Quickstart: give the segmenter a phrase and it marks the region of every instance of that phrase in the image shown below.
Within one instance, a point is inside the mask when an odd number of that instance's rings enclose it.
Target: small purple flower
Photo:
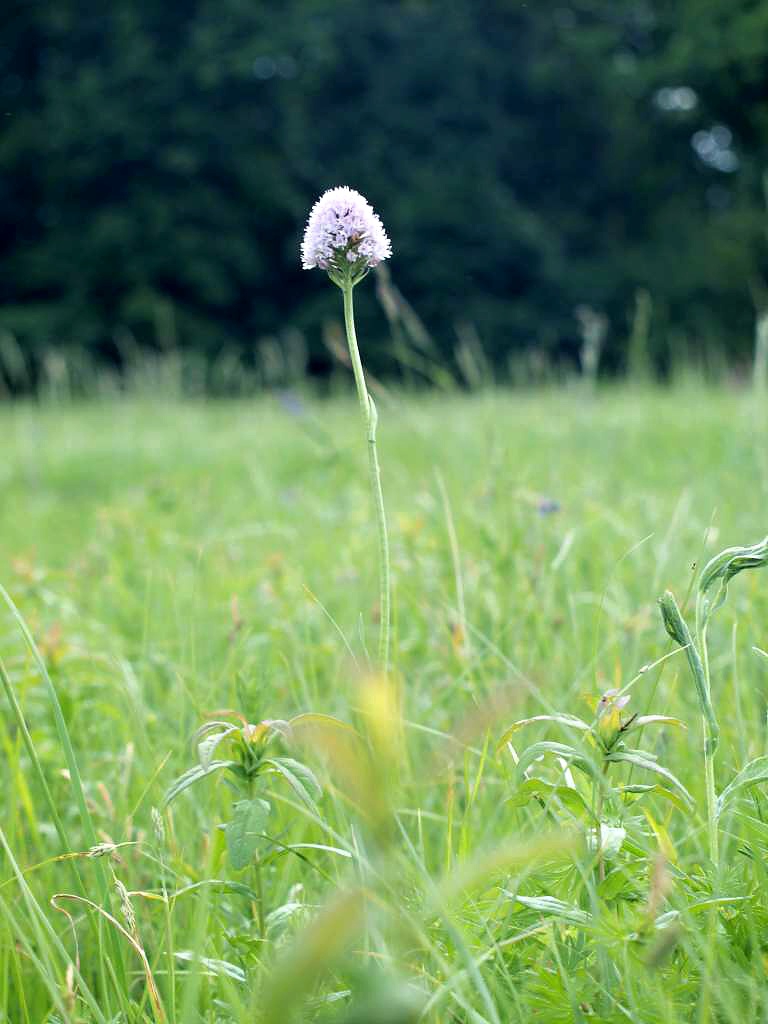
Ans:
[[[560,503],[555,499],[544,497],[539,500],[537,508],[540,516],[545,517],[556,513],[560,511]]]
[[[614,709],[621,710],[630,702],[630,694],[620,695],[620,690],[613,688],[604,692],[600,699],[598,707],[598,713],[602,714],[609,709]]]
[[[320,268],[328,271],[333,279],[351,277],[358,280],[371,268],[391,256],[391,244],[380,219],[363,196],[346,186],[326,190],[311,210],[301,247],[302,269]]]

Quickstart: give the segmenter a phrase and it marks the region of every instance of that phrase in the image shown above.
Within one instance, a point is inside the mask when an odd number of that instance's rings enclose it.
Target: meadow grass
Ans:
[[[720,865],[710,863],[699,705],[685,657],[666,635],[655,601],[671,587],[693,628],[692,590],[698,569],[724,546],[754,543],[766,533],[768,481],[765,411],[750,394],[699,387],[667,390],[378,396],[380,452],[389,519],[393,581],[392,673],[389,682],[374,673],[378,625],[376,539],[354,401],[282,396],[247,402],[172,402],[139,397],[86,404],[19,404],[1,409],[0,578],[36,646],[33,650],[10,606],[0,610],[4,787],[0,837],[0,1022],[231,1022],[311,1020],[369,1024],[428,1022],[768,1020],[766,979],[768,807],[760,785],[744,786],[719,821]],[[709,668],[721,736],[714,770],[719,793],[749,760],[767,754],[768,573],[741,574],[709,628]],[[514,751],[496,745],[514,720],[555,712],[593,721],[599,695],[633,681],[629,712],[676,717],[687,727],[644,728],[637,743],[691,792],[692,805],[671,785],[625,794],[620,803],[548,752],[521,777],[513,761],[535,742],[574,742],[562,721],[532,723],[513,735]],[[269,816],[247,835],[246,868],[233,868],[228,823],[242,797],[237,776],[216,771],[163,807],[167,787],[199,761],[191,737],[210,717],[239,724],[221,712],[238,711],[249,724],[313,712],[354,726],[354,733],[319,717],[270,742],[269,752],[298,760],[298,787],[272,769],[240,786],[269,800]],[[661,781],[651,771],[612,763],[611,779],[638,786]],[[619,850],[594,842],[594,812],[610,829],[625,829]]]

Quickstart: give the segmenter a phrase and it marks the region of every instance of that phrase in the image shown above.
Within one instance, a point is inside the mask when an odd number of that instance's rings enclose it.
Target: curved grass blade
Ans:
[[[86,798],[85,791],[71,739],[56,688],[48,672],[45,662],[23,617],[6,589],[0,583],[0,595],[21,632],[42,680],[53,715],[57,735],[64,754],[79,815],[87,844],[92,847],[98,846],[98,838]],[[105,868],[101,860],[97,859],[96,872],[103,908],[110,906],[110,895],[109,882]],[[122,983],[127,987],[126,968],[122,950],[114,934],[110,929],[110,940],[117,970],[120,974]]]
[[[745,569],[758,568],[768,565],[768,535],[764,539],[751,546],[738,546],[725,549],[709,561],[702,571],[698,586],[699,598],[702,608],[702,624],[724,603],[727,596],[727,587],[732,578]],[[710,598],[709,593],[717,585],[715,595]]]
[[[718,797],[716,805],[716,814],[718,818],[730,802],[743,790],[763,782],[768,782],[768,755],[763,755],[748,763],[734,778]]]

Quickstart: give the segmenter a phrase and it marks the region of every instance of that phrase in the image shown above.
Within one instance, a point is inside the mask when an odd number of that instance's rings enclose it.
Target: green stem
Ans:
[[[762,396],[768,389],[768,311],[763,310],[757,315],[755,349],[753,375],[753,383],[755,391]]]
[[[706,721],[704,722],[705,772],[708,828],[710,857],[716,870],[719,862],[718,831],[716,817],[716,797],[714,773],[714,751],[711,751],[711,739]]]
[[[605,865],[603,857],[602,844],[602,817],[604,806],[604,788],[606,784],[606,777],[608,769],[608,763],[603,760],[602,769],[602,776],[596,786],[596,790],[594,803],[595,807],[594,810],[596,821],[597,864],[598,874],[598,883],[603,882],[605,878]]]
[[[386,674],[389,668],[391,601],[390,560],[386,517],[376,443],[377,412],[373,401],[367,389],[355,331],[353,305],[353,284],[349,281],[342,286],[344,301],[344,313],[347,338],[360,407],[365,421],[368,452],[370,482],[377,522],[379,552],[380,618],[378,656],[380,665]]]
[[[719,853],[718,830],[716,811],[716,794],[714,772],[714,758],[718,737],[713,732],[705,714],[702,718],[703,724],[705,781],[707,809],[707,818],[710,858],[717,871],[719,861]],[[706,623],[700,629],[700,642],[704,676],[707,697],[711,702],[710,674]]]
[[[707,826],[710,858],[716,870],[719,862],[718,826],[716,812],[716,796],[714,776],[714,758],[719,740],[719,728],[712,705],[707,637],[706,609],[700,593],[696,605],[696,625],[697,641],[695,642],[671,592],[667,590],[660,600],[663,620],[668,633],[685,651],[696,688],[702,716],[704,742],[703,746],[707,810]]]

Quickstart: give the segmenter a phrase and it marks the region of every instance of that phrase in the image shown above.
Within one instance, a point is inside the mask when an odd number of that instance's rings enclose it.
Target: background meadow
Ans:
[[[750,0],[380,0],[118,0],[100,10],[76,0],[8,2],[0,50],[0,1024],[620,1024],[742,1024],[768,1020],[768,698],[768,273],[766,261],[768,5]],[[393,584],[391,671],[386,664],[375,520],[365,462],[375,428],[362,426],[339,291],[320,270],[304,273],[298,250],[311,205],[328,188],[359,189],[380,216],[393,250],[355,289],[355,316],[367,384],[376,406]],[[342,192],[347,245],[333,270],[342,286],[363,271],[360,202]]]
[[[752,539],[763,518],[768,466],[762,438],[764,410],[750,396],[697,385],[661,392],[611,388],[591,397],[581,390],[380,396],[381,449],[391,528],[395,590],[394,698],[402,723],[371,708],[366,652],[375,642],[375,548],[355,404],[293,395],[227,403],[158,400],[150,395],[86,404],[21,404],[3,409],[2,575],[58,692],[98,842],[119,845],[110,854],[76,861],[89,897],[99,903],[97,869],[105,865],[115,919],[126,925],[114,879],[124,884],[167,1019],[180,1021],[311,1020],[513,1020],[533,1012],[542,1020],[690,1020],[701,1003],[702,977],[716,977],[712,1020],[757,1019],[765,1012],[762,939],[765,919],[763,796],[758,790],[725,829],[723,867],[714,881],[707,866],[697,705],[693,684],[680,653],[637,679],[630,708],[678,717],[690,727],[648,733],[646,743],[693,793],[694,812],[651,795],[623,855],[618,881],[590,926],[515,903],[515,891],[589,909],[594,855],[538,848],[558,839],[543,808],[514,799],[520,787],[509,752],[494,748],[511,721],[555,709],[591,719],[596,698],[670,652],[655,599],[669,585],[682,601],[701,562],[729,543]],[[81,905],[68,906],[78,936],[82,979],[73,979],[71,923],[48,904],[56,892],[77,892],[55,833],[17,723],[6,708],[2,726],[7,785],[2,830],[25,885],[5,858],[1,1009],[7,1021],[165,1019],[153,1008],[139,959],[123,937],[121,957]],[[325,743],[276,742],[313,769],[324,791],[309,807],[276,778],[264,783],[273,805],[260,854],[263,907],[255,897],[254,869],[233,870],[219,826],[230,817],[232,797],[219,775],[204,779],[170,805],[159,837],[156,812],[170,783],[198,759],[190,738],[207,717],[226,708],[240,710],[250,722],[312,712],[334,715],[375,738],[382,727],[390,739],[374,776],[356,779]],[[711,632],[714,701],[721,719],[720,789],[746,761],[765,753],[767,661],[751,648],[765,646],[766,589],[758,572],[740,576]],[[76,804],[43,679],[11,614],[3,612],[2,657],[74,852],[94,847]],[[666,952],[642,927],[659,850],[670,868],[662,909],[680,911],[679,928]],[[713,892],[742,901],[724,905],[709,924],[695,904]],[[364,914],[336,903],[362,879],[370,902]],[[382,787],[389,793],[387,839],[377,833]],[[565,733],[543,722],[516,745]],[[281,969],[294,980],[264,1009]],[[276,842],[296,849],[271,859]],[[90,988],[101,1017],[81,994]]]

